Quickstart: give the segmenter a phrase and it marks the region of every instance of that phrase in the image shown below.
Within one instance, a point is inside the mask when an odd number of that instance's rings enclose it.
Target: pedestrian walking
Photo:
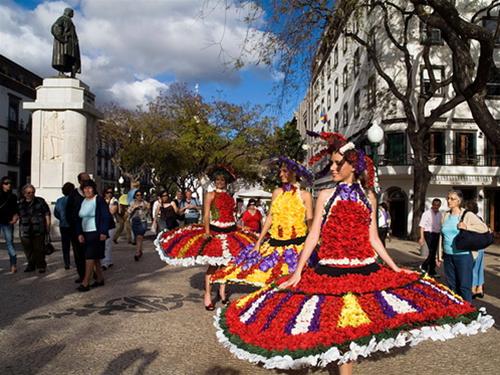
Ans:
[[[19,217],[17,199],[12,190],[12,181],[7,175],[1,178],[0,197],[0,230],[3,235],[5,241],[10,263],[10,273],[17,273],[17,257],[15,248],[13,242],[13,234],[14,226],[17,222]]]
[[[193,192],[189,189],[185,189],[185,198],[181,200],[180,205],[180,209],[179,214],[184,217],[184,224],[186,225],[193,224],[198,224],[200,217],[201,204],[197,198],[193,197]]]
[[[462,192],[458,190],[449,190],[447,197],[447,201],[449,209],[443,216],[441,231],[442,235],[441,239],[442,243],[439,247],[438,258],[438,265],[444,260],[444,271],[448,287],[467,301],[472,301],[472,286],[473,264],[473,257],[471,251],[458,250],[455,245],[454,240],[459,233],[460,228],[475,232],[482,233],[488,231],[488,227],[479,217],[471,212],[465,212]]]
[[[386,239],[388,235],[390,230],[391,220],[389,211],[387,203],[383,202],[378,205],[378,231],[379,237],[385,248],[386,244]]]
[[[71,242],[73,250],[75,264],[77,269],[78,277],[75,281],[75,283],[81,283],[85,275],[86,262],[85,261],[85,248],[78,238],[77,225],[80,220],[79,213],[81,205],[84,199],[83,184],[90,180],[89,174],[85,172],[81,172],[77,177],[79,186],[76,188],[69,194],[66,206],[66,219],[68,223],[71,234]]]
[[[51,219],[50,210],[45,200],[41,197],[35,196],[35,186],[28,184],[22,188],[22,197],[18,205],[19,217],[19,230],[21,242],[28,262],[27,266],[24,272],[32,272],[38,269],[39,273],[45,273],[47,265],[45,259],[45,246],[51,223]]]
[[[66,182],[62,188],[62,192],[63,196],[57,199],[54,210],[54,215],[59,221],[59,228],[60,232],[64,266],[66,270],[70,269],[70,260],[71,238],[71,230],[70,225],[66,216],[66,212],[69,196],[75,189],[74,184],[70,182]]]
[[[184,196],[183,192],[179,190],[179,191],[176,192],[176,196],[174,200],[173,201],[176,205],[177,207],[181,207],[181,203],[184,198]],[[177,219],[178,223],[180,226],[184,225],[185,216],[179,212],[177,215]]]
[[[136,251],[134,256],[134,260],[137,261],[142,257],[143,253],[143,242],[145,233],[147,230],[147,219],[149,215],[150,209],[149,203],[144,200],[142,191],[136,190],[134,195],[134,199],[131,203],[128,209],[128,214],[130,219],[132,231],[135,237],[136,245]]]
[[[323,162],[324,157],[329,157],[331,162],[330,172],[336,187],[320,191],[317,201],[312,225],[293,275],[276,287],[267,287],[231,302],[228,307],[220,310],[216,318],[217,338],[239,358],[264,364],[265,368],[290,369],[304,366],[323,367],[338,364],[340,375],[352,374],[353,364],[360,357],[366,357],[377,351],[387,352],[394,348],[413,345],[429,339],[445,340],[460,334],[472,335],[491,327],[494,321],[434,280],[396,265],[378,238],[376,219],[375,173],[373,163],[363,152],[337,133],[320,133],[330,146],[311,159]],[[314,267],[305,267],[316,246],[319,264]]]
[[[235,202],[233,198],[227,191],[227,185],[236,179],[233,170],[227,166],[220,165],[211,167],[207,173],[215,185],[215,190],[207,193],[204,198],[203,217],[203,225],[190,224],[172,231],[160,233],[155,242],[156,248],[162,260],[172,265],[189,266],[197,264],[209,266],[205,274],[205,283],[204,306],[207,311],[212,311],[216,308],[211,295],[211,277],[219,267],[224,266],[245,247],[255,242],[257,237],[253,232],[237,229],[235,215]],[[219,297],[224,305],[229,301],[225,292],[225,284],[219,288]]]
[[[476,252],[472,252],[473,257],[472,284],[472,298],[484,298],[484,262],[485,250],[481,249]],[[466,210],[471,212],[477,216],[479,210],[476,200],[468,200],[465,205]]]
[[[131,227],[128,215],[128,207],[129,207],[127,198],[127,194],[122,194],[118,200],[119,205],[117,214],[116,216],[117,226],[113,240],[114,244],[118,244],[118,239],[125,230],[128,244],[132,244],[132,238]]]
[[[243,214],[241,219],[242,225],[254,232],[259,233],[261,232],[263,217],[260,211],[256,207],[256,200],[252,198],[249,200],[246,211]]]
[[[312,197],[309,192],[301,188],[299,180],[312,185],[313,174],[295,160],[282,156],[277,161],[279,172],[279,177],[282,183],[281,187],[274,190],[272,196],[271,207],[259,237],[256,243],[245,248],[225,267],[213,274],[212,281],[219,283],[233,282],[248,284],[263,287],[270,284],[283,276],[295,272],[299,256],[304,247],[307,232],[313,218]],[[248,204],[253,205],[255,201],[251,199]],[[259,215],[259,211],[255,210]]]
[[[106,189],[105,188],[103,196],[105,201],[108,206],[110,215],[110,220],[109,224],[108,237],[105,242],[105,256],[101,263],[102,263],[102,269],[105,270],[113,266],[112,254],[113,240],[116,230],[116,219],[118,212],[119,205],[118,200],[114,197],[113,193],[113,189],[114,188],[110,187]]]
[[[424,246],[424,242],[428,246],[429,252],[427,257],[420,267],[421,270],[428,273],[432,277],[438,276],[436,272],[436,258],[441,232],[442,215],[440,211],[441,204],[441,200],[437,198],[432,199],[431,208],[425,211],[422,216],[419,225],[420,234],[418,242],[420,246]]]
[[[154,219],[153,226],[156,227],[156,235],[165,230],[171,230],[176,228],[179,226],[177,220],[177,214],[179,210],[175,202],[170,200],[170,197],[167,191],[160,191],[160,203],[157,205],[153,215]]]
[[[77,229],[78,239],[84,248],[85,256],[85,271],[83,279],[77,290],[81,292],[85,292],[89,291],[91,287],[99,287],[104,285],[104,277],[101,266],[101,260],[105,255],[105,242],[108,236],[111,217],[108,204],[101,196],[97,195],[97,188],[95,182],[89,179],[83,182],[82,187],[84,195],[84,199],[80,205],[79,216],[77,223]],[[90,281],[95,272],[95,282],[90,285]]]

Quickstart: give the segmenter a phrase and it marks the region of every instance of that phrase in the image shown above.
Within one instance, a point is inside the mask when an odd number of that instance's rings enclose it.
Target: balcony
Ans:
[[[432,166],[466,166],[489,167],[496,167],[500,166],[500,155],[473,155],[441,154],[429,154],[429,164]],[[403,155],[393,156],[379,155],[378,164],[380,167],[385,166],[413,166],[413,155]]]

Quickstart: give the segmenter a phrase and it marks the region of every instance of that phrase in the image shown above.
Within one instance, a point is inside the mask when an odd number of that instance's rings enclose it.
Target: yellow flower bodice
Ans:
[[[272,215],[272,224],[269,233],[272,238],[276,239],[285,240],[305,236],[307,233],[307,227],[305,223],[306,215],[306,208],[302,199],[300,189],[280,193],[273,202],[269,213]]]

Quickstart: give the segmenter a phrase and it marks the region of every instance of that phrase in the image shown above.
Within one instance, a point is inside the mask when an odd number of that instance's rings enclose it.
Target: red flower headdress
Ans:
[[[348,163],[354,166],[356,175],[361,175],[365,170],[367,174],[367,180],[365,183],[365,187],[371,189],[378,190],[378,184],[376,180],[375,168],[372,159],[365,154],[363,150],[357,149],[353,143],[348,141],[341,133],[326,132],[316,133],[307,130],[307,134],[313,137],[320,138],[320,143],[324,145],[322,149],[314,155],[313,155],[309,161],[309,165],[315,165],[329,157],[334,152],[340,152]],[[329,162],[324,169],[317,174],[320,176],[326,174],[330,167]]]

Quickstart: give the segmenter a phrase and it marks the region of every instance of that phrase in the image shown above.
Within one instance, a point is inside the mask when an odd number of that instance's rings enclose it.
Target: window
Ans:
[[[330,109],[331,107],[331,89],[328,89],[327,94],[327,108]]]
[[[359,12],[356,10],[353,15],[352,23],[353,33],[356,34],[358,33],[359,29]]]
[[[327,66],[326,71],[328,83],[330,81],[331,75],[331,57],[329,57],[327,61]]]
[[[421,92],[423,95],[438,96],[444,96],[444,88],[442,87],[438,88],[434,93],[432,90],[431,85],[431,81],[429,73],[427,69],[421,66]],[[436,82],[437,83],[442,82],[444,75],[444,66],[433,66],[432,68]]]
[[[338,65],[338,45],[336,45],[334,50],[334,54],[333,58],[334,58],[333,66],[335,69]]]
[[[359,48],[357,48],[354,54],[354,68],[353,66],[354,77],[356,77],[359,75],[360,67],[360,55]]]
[[[327,130],[329,133],[332,129],[331,128],[331,121],[330,118],[327,122]]]
[[[420,26],[421,44],[439,45],[443,45],[443,41],[441,35],[441,30],[436,28],[433,28],[424,23],[421,23]]]
[[[360,113],[360,94],[359,90],[355,92],[354,99],[354,117],[357,118],[359,117]]]
[[[12,95],[9,95],[9,99],[8,120],[8,127],[11,129],[18,129],[19,123],[19,107],[20,101],[21,99]]]
[[[446,165],[446,160],[445,139],[444,132],[440,131],[432,131],[428,133],[429,147],[429,163],[435,165]]]
[[[344,55],[347,51],[348,47],[348,39],[345,35],[343,38],[343,44],[342,46]]]
[[[387,164],[392,165],[406,165],[406,157],[407,153],[406,136],[404,132],[395,132],[391,133],[387,133],[385,137],[385,152],[384,157]]]
[[[486,158],[486,165],[489,166],[500,166],[500,146],[494,146],[490,141],[486,141],[486,148],[485,152]]]
[[[376,106],[376,76],[372,75],[374,76],[369,77],[368,81],[367,94],[367,103],[369,108],[372,108]]]
[[[476,165],[476,132],[455,132],[454,147],[455,165]]]
[[[344,128],[348,126],[349,123],[348,118],[348,105],[346,102],[343,107],[343,116],[342,120],[343,122],[343,126]]]
[[[346,91],[349,84],[349,77],[348,68],[347,64],[344,68],[343,73],[343,90]]]
[[[497,26],[497,23],[500,22],[498,18],[494,17],[495,18],[484,18],[483,21],[483,27],[484,27],[489,31],[495,35]],[[495,40],[495,44],[496,46],[500,46],[500,33]]]
[[[335,113],[334,120],[334,132],[338,132],[339,130],[339,113],[337,113],[339,112]]]
[[[15,165],[17,165],[19,161],[18,158],[18,142],[16,137],[12,135],[9,134],[8,139],[8,164]]]
[[[338,99],[339,95],[339,81],[337,77],[334,82],[334,97],[335,103]]]
[[[489,77],[487,84],[487,92],[488,96],[500,97],[500,69],[498,68],[493,64],[492,65]]]

